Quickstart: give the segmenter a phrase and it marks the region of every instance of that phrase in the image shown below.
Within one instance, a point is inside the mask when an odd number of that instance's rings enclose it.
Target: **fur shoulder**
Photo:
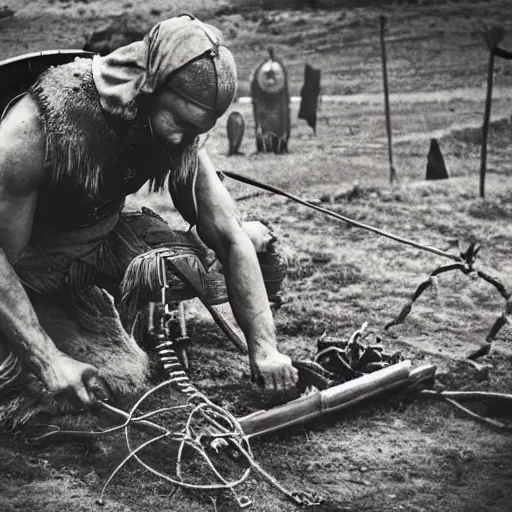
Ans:
[[[115,132],[109,125],[102,110],[92,76],[92,61],[88,59],[78,59],[72,63],[50,68],[41,75],[30,91],[37,103],[43,120],[46,145],[46,164],[54,181],[70,180],[72,184],[81,188],[91,197],[99,195],[103,170],[116,161],[118,146]]]

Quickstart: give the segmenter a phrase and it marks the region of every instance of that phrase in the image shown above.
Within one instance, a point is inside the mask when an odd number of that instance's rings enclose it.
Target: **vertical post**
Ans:
[[[384,92],[386,123],[388,143],[388,154],[390,170],[390,183],[393,184],[393,182],[398,180],[395,168],[393,162],[392,143],[391,122],[390,118],[389,97],[387,74],[387,61],[384,35],[385,31],[386,17],[382,14],[379,18],[380,26],[380,35],[382,55],[382,64],[383,74]]]
[[[484,118],[482,129],[481,159],[480,164],[480,197],[485,197],[485,181],[486,171],[487,149],[487,144],[490,118],[492,101],[493,77],[494,73],[494,53],[492,47],[489,54],[488,74],[487,81],[487,90],[485,107]]]

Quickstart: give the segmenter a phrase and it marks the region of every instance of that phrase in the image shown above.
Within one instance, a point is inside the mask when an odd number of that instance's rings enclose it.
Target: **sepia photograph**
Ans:
[[[3,0],[0,4],[0,512],[296,512],[512,512],[512,3],[506,0]]]

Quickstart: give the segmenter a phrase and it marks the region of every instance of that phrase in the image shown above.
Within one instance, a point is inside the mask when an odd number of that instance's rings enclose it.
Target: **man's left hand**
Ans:
[[[252,377],[260,386],[266,389],[272,389],[276,391],[284,391],[292,388],[296,385],[298,378],[298,372],[296,368],[292,366],[291,359],[287,356],[280,353],[277,349],[267,350],[263,354],[255,355],[252,359],[251,363]]]

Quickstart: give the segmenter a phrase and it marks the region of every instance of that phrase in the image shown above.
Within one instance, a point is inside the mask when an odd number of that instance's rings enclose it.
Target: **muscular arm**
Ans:
[[[37,111],[29,98],[24,98],[14,107],[6,118],[0,125],[0,293],[2,297],[0,304],[0,329],[9,346],[27,363],[35,370],[44,365],[45,354],[51,352],[53,345],[41,328],[29,300],[12,267],[23,251],[30,236],[38,188],[43,176],[44,145],[37,119]]]
[[[91,401],[82,381],[85,372],[94,373],[94,368],[75,361],[59,351],[39,323],[37,316],[25,291],[14,271],[13,266],[27,245],[31,232],[38,188],[44,177],[44,136],[39,122],[37,108],[30,96],[24,96],[0,124],[0,327],[1,335],[0,356],[4,356],[8,348],[12,349],[29,369],[53,392],[66,392],[73,390],[72,396],[85,404]]]
[[[214,250],[223,267],[230,303],[236,318],[247,339],[252,370],[262,377],[266,385],[279,389],[290,387],[296,382],[297,372],[291,365],[290,359],[279,352],[276,347],[274,324],[254,246],[238,222],[233,201],[219,179],[205,152],[200,151],[200,166],[196,186],[196,191],[198,210],[198,233],[204,242]]]

